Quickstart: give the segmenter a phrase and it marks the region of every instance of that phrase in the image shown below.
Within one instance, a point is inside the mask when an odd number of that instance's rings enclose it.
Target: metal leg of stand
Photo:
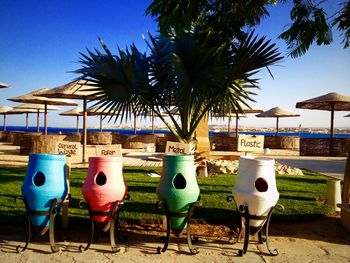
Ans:
[[[245,232],[244,245],[242,250],[239,250],[238,256],[243,256],[247,252],[249,240],[250,228],[250,220],[248,207],[244,206],[243,208],[245,221]]]
[[[115,240],[115,230],[114,232],[115,224],[115,219],[111,219],[110,222],[110,240],[112,251],[113,252],[115,253],[120,251],[120,248],[116,245]]]
[[[240,241],[243,229],[243,221],[241,218],[240,223],[240,224],[238,232],[236,236],[232,235],[229,238],[229,243],[234,244],[235,244]]]
[[[240,224],[240,228],[238,234],[237,239],[236,243],[237,242],[241,239],[243,230],[244,223],[242,218],[241,217]]]
[[[230,235],[229,239],[229,243],[234,244],[236,244],[241,238],[241,236],[243,228],[243,221],[241,217],[240,223],[239,230],[236,236],[232,235]],[[234,200],[233,196],[227,196],[227,199],[226,197],[227,202],[234,202]]]
[[[125,236],[121,236],[120,231],[119,232],[121,225],[119,219],[119,217],[120,209],[116,215],[116,223],[117,221],[116,230],[117,238],[119,242],[123,243],[127,242],[128,238]],[[124,200],[131,200],[130,199],[130,195],[128,194],[126,194],[124,198]],[[119,205],[125,204],[124,203],[124,201],[122,202],[120,202]]]
[[[56,213],[56,204],[61,201],[58,199],[54,199],[51,204],[49,212],[49,236],[51,249],[53,253],[60,251],[58,250],[60,249],[56,246],[55,241],[54,223],[54,217]]]
[[[168,247],[170,239],[171,226],[170,223],[171,214],[167,207],[166,203],[161,201],[159,201],[158,203],[157,201],[157,206],[163,210],[165,214],[166,218],[166,235],[164,243],[163,248],[159,247],[158,246],[157,251],[159,254],[166,251]],[[193,248],[191,235],[191,231],[190,224],[191,224],[190,219],[193,213],[194,209],[194,208],[198,206],[198,202],[196,202],[191,204],[189,209],[187,213],[186,212],[187,228],[187,242],[191,253],[194,254],[200,253],[197,249]]]
[[[32,237],[32,226],[29,213],[29,206],[28,208],[27,204],[24,199],[21,198],[23,201],[25,205],[26,209],[27,226],[26,235],[26,243],[22,249],[20,245],[19,244],[16,248],[17,253],[22,252],[26,250],[30,241]]]
[[[80,201],[79,203],[79,207],[82,208],[84,204],[87,205],[89,213],[90,221],[90,237],[86,246],[80,245],[79,248],[80,252],[82,252],[88,250],[93,240],[95,232],[94,222],[92,217],[92,213],[90,208],[86,202],[84,201]]]
[[[111,212],[110,227],[110,239],[112,250],[115,253],[120,251],[120,249],[117,245],[116,247],[115,238],[115,220],[119,218],[118,215],[117,217],[118,212],[117,210],[119,205],[119,201],[116,201],[113,205]],[[117,222],[117,227],[118,225],[118,220]],[[118,233],[118,230],[117,231]]]
[[[56,213],[57,215],[57,204],[61,205],[61,200],[59,199],[53,199],[51,203],[49,211],[38,211],[30,210],[29,207],[24,199],[23,200],[24,202],[26,207],[27,223],[28,226],[27,231],[26,243],[24,247],[20,251],[20,246],[16,247],[17,252],[21,252],[27,249],[28,244],[32,237],[32,226],[31,222],[30,215],[44,215],[49,216],[49,237],[51,249],[53,253],[59,251],[59,249],[56,245],[55,243],[54,230],[54,218]]]
[[[190,223],[190,219],[192,215],[195,208],[196,207],[198,206],[198,202],[192,203],[187,214],[187,219],[186,217],[187,223],[187,240],[190,252],[193,254],[195,254],[199,253],[198,249],[194,248],[193,249],[191,236]]]
[[[267,239],[266,232],[266,228],[267,224],[265,223],[264,225],[258,233],[258,237],[259,241],[260,244],[264,244],[265,243]]]
[[[250,219],[262,220],[266,220],[265,222],[258,232],[259,243],[261,244],[266,243],[267,248],[269,252],[272,256],[277,256],[279,252],[275,249],[271,250],[269,246],[268,239],[270,221],[273,211],[275,208],[281,211],[282,212],[284,211],[284,207],[282,205],[278,204],[275,206],[270,208],[269,212],[267,216],[261,216],[249,215],[249,209],[246,205],[241,205],[241,206],[237,208],[241,215],[241,220],[240,227],[237,239],[237,241],[233,243],[235,243],[239,240],[242,232],[243,225],[242,220],[243,217],[245,221],[244,226],[245,224],[245,232],[244,245],[242,250],[239,250],[238,254],[239,256],[243,256],[247,251],[248,247],[250,230]],[[233,202],[234,200],[232,196],[229,196],[226,198],[228,202]]]
[[[82,252],[87,250],[90,246],[94,239],[95,236],[96,238],[98,233],[95,233],[95,224],[93,218],[94,215],[106,216],[110,216],[110,222],[109,220],[110,228],[109,227],[110,234],[110,240],[112,251],[113,252],[119,252],[120,248],[116,245],[115,238],[115,232],[116,230],[118,236],[118,228],[119,210],[118,210],[120,203],[121,205],[123,201],[117,200],[113,205],[110,211],[106,212],[92,211],[89,206],[84,200],[79,203],[79,207],[82,208],[83,204],[86,204],[88,208],[89,212],[91,227],[90,234],[90,238],[85,248],[83,245],[80,245],[79,250]]]
[[[127,242],[127,237],[125,236],[121,236],[120,231],[119,213],[119,211],[116,215],[116,219],[114,220],[118,223],[115,224],[115,230],[117,238],[120,243],[124,243]]]
[[[275,249],[271,250],[269,246],[268,238],[269,230],[270,221],[273,210],[276,208],[282,212],[284,211],[284,207],[283,206],[278,204],[274,207],[272,207],[268,215],[267,221],[266,224],[266,246],[269,252],[272,256],[277,256],[279,254],[277,249]]]
[[[165,242],[163,248],[159,247],[157,249],[157,253],[160,254],[161,252],[165,252],[167,250],[170,239],[170,227],[171,229],[170,222],[170,213],[167,207],[166,203],[162,202],[157,202],[158,207],[162,209],[165,213],[166,219],[166,235]]]
[[[94,222],[92,218],[92,215],[90,218],[90,237],[86,246],[80,245],[79,249],[81,253],[82,252],[88,250],[90,246],[93,241],[95,234],[95,229]]]

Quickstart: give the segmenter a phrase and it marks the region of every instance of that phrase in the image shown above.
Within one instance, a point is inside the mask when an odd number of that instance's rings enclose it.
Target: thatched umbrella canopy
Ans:
[[[76,124],[77,130],[78,133],[79,131],[79,116],[83,116],[83,109],[81,107],[77,107],[75,108],[74,108],[70,110],[60,113],[59,115],[66,116],[76,116],[77,120],[77,126]]]
[[[7,112],[11,110],[12,108],[13,107],[5,106],[0,106],[0,115],[1,113],[4,117],[3,131],[6,131],[6,116]]]
[[[83,149],[82,162],[85,163],[85,152],[87,141],[87,127],[86,123],[87,111],[87,101],[96,99],[97,97],[95,89],[95,84],[84,80],[76,80],[78,81],[73,81],[67,84],[59,86],[55,88],[45,91],[39,95],[49,98],[54,98],[77,99],[83,99]]]
[[[8,84],[1,82],[0,83],[0,88],[9,88],[12,87]]]
[[[27,103],[23,104],[21,104],[17,106],[13,107],[16,109],[31,109],[43,111],[45,110],[45,105],[41,104]],[[62,109],[54,105],[47,105],[47,110],[59,110]]]
[[[35,113],[39,115],[39,113],[44,113],[44,110],[36,109],[23,109],[15,107],[13,109],[7,112],[7,114],[14,114],[12,115],[19,114],[26,114],[26,129],[28,132],[28,120],[29,114],[35,114]]]
[[[23,109],[21,110],[28,110],[26,109],[34,110],[34,113],[37,113],[37,132],[39,132],[40,128],[39,121],[40,117],[40,113],[44,113],[45,109],[45,105],[41,104],[27,103],[19,105],[13,108],[17,110]],[[60,108],[56,106],[52,105],[47,105],[47,110],[60,110]],[[27,115],[27,121],[28,119],[28,113],[33,113],[33,111],[28,111],[30,112],[25,112]],[[26,125],[28,131],[28,121]]]
[[[279,129],[279,118],[290,117],[299,117],[300,115],[280,107],[275,107],[256,115],[256,117],[261,117],[276,118],[276,136],[278,135]]]
[[[300,102],[296,103],[296,108],[322,110],[330,111],[331,113],[331,125],[330,130],[331,132],[330,137],[333,138],[334,136],[334,111],[350,111],[350,97],[334,92],[321,96],[317,97]]]
[[[44,97],[40,97],[42,96],[40,95],[49,90],[47,88],[43,88],[29,93],[24,95],[8,99],[8,100],[16,102],[28,103],[39,104],[43,104],[44,106],[44,134],[47,135],[47,109],[48,105],[58,105],[73,106],[77,106],[77,103],[67,99],[52,99]]]

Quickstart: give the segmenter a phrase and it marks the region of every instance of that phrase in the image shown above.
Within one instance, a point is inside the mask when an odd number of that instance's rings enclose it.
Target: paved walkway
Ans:
[[[162,164],[161,159],[156,158],[163,154],[150,153],[142,152],[135,150],[127,149],[123,149],[123,165],[125,166],[156,167],[160,167]],[[0,143],[0,166],[27,166],[28,162],[28,155],[20,155],[20,147],[7,143]],[[85,164],[81,164],[81,156],[77,157],[72,157],[72,167],[77,168],[88,167],[87,163]],[[86,149],[87,157],[94,156],[95,152],[95,146],[88,146]]]
[[[293,167],[302,168],[321,173],[327,176],[342,179],[344,174],[346,162],[346,157],[330,157],[298,156],[296,151],[273,150],[268,156],[281,163],[283,163]],[[156,167],[161,167],[162,165],[161,158],[163,154],[161,153],[151,153],[133,150],[134,149],[123,149],[123,166]],[[12,144],[4,143],[0,143],[0,166],[27,166],[28,160],[28,156],[19,155],[19,146],[13,146]],[[213,152],[214,157],[218,155],[226,156],[228,159],[233,156],[237,158],[243,153],[231,152]],[[72,167],[87,167],[87,164],[80,164],[81,157],[74,157],[72,160]],[[95,152],[95,148],[92,146],[88,146],[86,151],[88,156],[93,156]]]
[[[338,179],[343,180],[344,176],[345,169],[346,163],[346,157],[328,157],[306,156],[274,156],[275,160],[281,163],[287,164],[288,166],[306,169],[311,171],[315,171],[320,173],[326,176]]]

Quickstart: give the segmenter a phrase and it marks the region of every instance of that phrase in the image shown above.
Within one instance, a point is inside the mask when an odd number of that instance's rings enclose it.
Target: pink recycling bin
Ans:
[[[122,169],[122,157],[90,157],[89,159],[88,174],[82,187],[82,191],[85,201],[88,203],[89,207],[92,211],[105,212],[109,212],[112,208],[113,204],[118,200],[123,201],[127,192],[127,186],[124,180]],[[95,215],[91,218],[96,222],[106,223],[110,220],[110,216],[102,215]]]

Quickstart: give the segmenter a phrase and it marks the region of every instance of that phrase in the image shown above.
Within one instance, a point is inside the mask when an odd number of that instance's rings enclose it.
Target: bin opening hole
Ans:
[[[99,172],[97,175],[95,180],[96,184],[101,186],[105,184],[106,184],[107,179],[106,175],[102,172]]]
[[[266,192],[268,189],[268,183],[262,178],[258,178],[255,182],[255,186],[258,191],[261,192]]]
[[[173,184],[176,189],[185,189],[186,187],[186,179],[184,177],[181,173],[177,173],[179,174],[176,174],[173,180]]]
[[[36,173],[33,179],[33,181],[36,186],[40,186],[44,185],[45,181],[45,175],[41,172],[40,171]]]

